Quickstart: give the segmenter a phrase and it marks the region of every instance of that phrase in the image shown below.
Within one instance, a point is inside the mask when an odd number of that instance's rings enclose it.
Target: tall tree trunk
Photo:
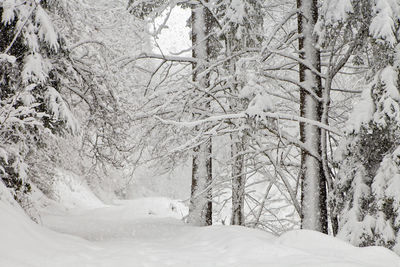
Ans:
[[[232,173],[232,206],[231,225],[245,225],[244,207],[245,191],[246,176],[245,171],[245,157],[244,153],[246,148],[246,142],[245,135],[241,136],[235,133],[232,137],[231,153],[233,158]]]
[[[212,140],[210,139],[193,149],[192,174],[191,199],[189,209],[188,222],[195,225],[204,226],[212,224],[212,190],[211,186],[212,178]],[[198,59],[198,63],[193,65],[193,80],[206,91],[209,86],[209,74],[204,72],[206,68],[205,64],[208,60],[210,56],[210,47],[209,36],[211,25],[211,18],[208,10],[199,2],[192,5],[192,16],[191,20],[192,32],[192,44],[193,48],[192,53],[194,58]],[[210,102],[206,100],[203,108],[210,108]],[[204,96],[208,99],[210,97]]]
[[[328,229],[327,208],[326,200],[327,196],[326,191],[326,179],[321,158],[315,158],[304,150],[302,150],[301,157],[301,188],[302,192],[301,197],[302,210],[301,215],[301,225],[303,229],[309,229],[327,233]],[[299,49],[301,52],[301,58],[315,70],[320,72],[321,68],[320,59],[320,53],[316,46],[316,39],[313,35],[314,27],[318,18],[318,13],[317,0],[297,0],[298,16],[298,33],[302,36],[299,40]],[[305,118],[321,122],[322,110],[322,104],[306,90],[300,87],[300,115]],[[300,135],[301,141],[305,143],[308,148],[321,154],[321,129],[315,126],[304,123],[300,123]],[[321,97],[323,88],[320,76],[303,64],[299,65],[299,74],[300,82],[309,90],[314,92],[317,96]]]
[[[245,158],[244,153],[246,144],[245,144],[245,132],[239,132],[231,134],[231,150],[232,164],[231,168],[232,198],[232,211],[230,223],[232,225],[245,225],[244,207],[245,195],[245,189],[246,175],[244,174],[245,164]],[[230,89],[233,94],[237,94],[242,89],[238,84],[236,74],[235,76],[237,59],[233,58],[229,60],[228,70],[233,77],[230,85]],[[230,32],[226,35],[228,36],[226,41],[227,57],[229,57],[233,55],[232,47],[240,41],[235,38],[235,34],[237,30],[237,27],[232,27]],[[245,109],[248,105],[243,100],[237,99],[230,99],[230,109],[234,112]]]

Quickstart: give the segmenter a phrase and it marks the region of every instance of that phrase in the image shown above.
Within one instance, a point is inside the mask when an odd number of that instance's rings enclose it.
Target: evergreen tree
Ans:
[[[364,44],[370,52],[370,71],[366,78],[369,82],[369,86],[364,89],[361,100],[355,107],[352,115],[349,120],[350,125],[337,153],[337,160],[339,171],[335,184],[334,195],[332,202],[339,219],[339,231],[338,236],[358,246],[379,245],[388,247],[400,253],[399,245],[400,237],[400,205],[399,196],[400,192],[399,159],[400,96],[399,89],[399,70],[397,32],[399,28],[399,4],[394,1],[378,0],[380,1],[366,1],[362,3],[347,3],[347,8],[343,9],[345,16],[344,20],[353,21],[361,13],[363,24],[368,26],[368,35],[364,34],[364,38],[369,41]]]
[[[0,3],[1,20],[0,25],[0,101],[0,171],[3,182],[8,186],[14,188],[16,196],[20,193],[27,193],[30,189],[27,174],[30,168],[25,160],[29,153],[33,153],[38,146],[42,145],[46,134],[78,133],[78,124],[67,103],[61,93],[62,85],[62,80],[68,77],[68,64],[65,60],[67,53],[46,9],[52,4],[46,2],[9,0]]]
[[[354,123],[348,131],[348,135],[341,145],[340,170],[335,185],[335,195],[334,200],[339,216],[339,232],[338,236],[349,241],[353,244],[361,246],[374,245],[383,245],[392,249],[399,240],[399,219],[400,205],[399,198],[400,188],[398,155],[399,151],[400,115],[400,98],[398,80],[399,69],[389,66],[377,73],[370,88],[365,90],[362,101],[355,107],[354,114],[350,119]]]

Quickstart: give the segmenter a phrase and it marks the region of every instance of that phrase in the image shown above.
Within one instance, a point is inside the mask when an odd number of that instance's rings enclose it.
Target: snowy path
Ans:
[[[128,201],[120,202],[121,206],[115,206],[83,211],[71,215],[47,215],[42,218],[44,225],[56,231],[81,237],[93,242],[101,250],[95,251],[96,266],[246,266],[246,262],[256,263],[258,259],[251,259],[246,251],[259,250],[261,248],[254,248],[252,244],[248,244],[247,249],[243,243],[243,235],[263,243],[269,243],[275,238],[263,232],[237,227],[221,227],[201,228],[189,226],[183,223],[178,219],[184,211],[180,211],[179,203],[171,203],[166,199],[147,199],[136,201]],[[260,266],[266,266],[263,257],[259,261]],[[163,217],[170,216],[175,218]]]
[[[184,267],[190,266],[199,267],[223,266],[312,267],[400,267],[400,258],[384,248],[355,248],[333,238],[309,231],[294,231],[277,238],[261,231],[240,227],[218,226],[200,228],[186,225],[179,220],[185,208],[178,202],[162,198],[152,198],[133,201],[124,201],[115,206],[108,206],[71,212],[67,214],[49,214],[42,216],[43,224],[56,232],[34,224],[21,213],[0,201],[0,267],[11,267],[120,267],[161,267],[165,266]]]

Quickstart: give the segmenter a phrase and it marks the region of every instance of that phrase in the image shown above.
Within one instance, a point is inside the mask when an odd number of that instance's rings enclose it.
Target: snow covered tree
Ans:
[[[68,76],[68,64],[65,64],[66,51],[49,15],[45,9],[50,4],[45,2],[31,1],[7,0],[0,3],[1,20],[0,25],[0,58],[1,63],[0,72],[0,126],[0,155],[0,169],[2,180],[10,187],[14,188],[16,199],[19,192],[25,193],[29,191],[28,177],[29,165],[25,160],[28,154],[36,150],[40,145],[44,145],[45,136],[50,134],[77,133],[78,129],[78,124],[67,103],[61,94],[62,80]]]
[[[361,11],[363,24],[369,26],[364,38],[369,41],[364,44],[369,54],[369,66],[370,70],[366,78],[369,82],[362,94],[361,100],[355,105],[354,110],[349,119],[349,126],[346,131],[346,135],[337,152],[337,161],[339,168],[338,176],[335,182],[334,195],[332,201],[339,219],[339,231],[338,236],[358,246],[381,245],[400,253],[400,205],[399,148],[400,106],[399,79],[398,43],[397,39],[400,19],[399,14],[400,7],[398,2],[394,1],[380,0],[376,1],[364,1],[361,9],[360,4],[347,2],[347,7],[343,9],[344,19],[350,21],[358,16],[357,10]]]
[[[147,121],[143,123],[144,119],[148,117],[144,97],[149,86],[147,82],[150,76],[153,62],[144,60],[136,64],[129,64],[133,57],[145,51],[151,51],[148,21],[138,19],[126,10],[126,0],[119,0],[110,2],[106,0],[74,0],[69,2],[66,16],[70,19],[66,23],[60,17],[62,33],[66,36],[71,52],[70,56],[75,64],[75,69],[83,76],[78,84],[70,84],[69,88],[78,92],[82,98],[73,102],[81,123],[82,134],[78,139],[76,147],[81,158],[77,163],[80,167],[78,174],[84,176],[91,187],[97,194],[104,196],[106,200],[116,194],[120,197],[126,197],[129,193],[129,189],[136,179],[132,173],[140,163],[148,160],[148,154],[154,155],[159,151],[163,150],[162,144],[157,148],[153,145],[159,141],[150,130],[154,126]],[[169,135],[160,127],[153,130],[164,137]],[[168,145],[168,137],[161,140]],[[141,157],[145,154],[147,158]]]
[[[250,50],[255,49],[260,49],[263,35],[263,23],[262,4],[255,1],[244,1],[231,0],[221,2],[219,8],[215,11],[220,25],[226,25],[216,31],[221,37],[223,45],[223,51],[226,61],[222,69],[223,75],[222,80],[226,81],[227,91],[227,110],[230,112],[244,112],[248,107],[250,100],[243,92],[245,87],[249,88],[248,81],[246,81],[246,71],[243,67],[252,59]],[[245,225],[245,214],[244,210],[245,202],[245,187],[247,179],[246,168],[246,151],[248,148],[248,137],[246,131],[246,120],[231,120],[231,127],[234,132],[231,135],[231,162],[227,163],[231,165],[232,199],[232,211],[230,225]]]
[[[353,244],[361,246],[374,245],[381,245],[391,248],[399,242],[399,216],[400,212],[399,191],[399,164],[398,160],[399,152],[399,120],[400,96],[398,88],[398,69],[388,65],[385,69],[379,71],[372,82],[370,87],[364,90],[362,100],[358,103],[350,120],[351,126],[348,130],[348,135],[341,145],[340,155],[337,159],[340,163],[340,170],[335,186],[335,203],[339,217],[339,232],[338,236],[349,241]],[[396,251],[400,252],[397,246]]]
[[[186,7],[191,9],[191,19],[190,23],[191,29],[192,49],[192,60],[188,61],[192,66],[192,72],[189,76],[192,84],[195,88],[188,89],[188,93],[185,100],[192,102],[189,110],[185,111],[194,118],[201,119],[207,114],[204,111],[210,108],[210,96],[207,95],[207,91],[210,84],[209,80],[210,76],[207,66],[211,54],[210,37],[212,20],[210,12],[206,5],[209,1],[196,1],[192,3],[183,3]],[[188,222],[197,225],[212,225],[212,190],[211,186],[212,176],[212,139],[209,137],[202,140],[198,144],[194,146],[192,154],[192,178],[191,195],[189,209]],[[169,9],[175,8],[176,2],[169,6],[168,1],[129,1],[128,8],[132,14],[140,18],[150,17],[153,19]],[[170,57],[162,55],[143,54],[143,58],[157,58],[164,60],[160,67],[167,61],[180,61],[179,57]],[[200,96],[196,93],[192,94],[192,90],[200,92]],[[201,133],[202,129],[196,129]],[[183,63],[188,60],[182,59]],[[157,68],[156,72],[161,69]]]
[[[301,150],[301,167],[298,175],[302,185],[301,208],[299,212],[302,219],[302,227],[328,233],[327,190],[333,191],[332,181],[335,175],[332,160],[328,157],[333,153],[331,144],[336,139],[335,135],[342,135],[334,128],[342,123],[342,115],[335,117],[330,114],[341,114],[336,107],[339,99],[350,99],[342,94],[353,93],[352,90],[334,88],[341,80],[350,78],[344,77],[346,72],[352,75],[352,71],[343,71],[349,69],[357,69],[352,59],[361,46],[366,29],[359,20],[365,12],[358,12],[351,24],[340,18],[341,14],[346,14],[348,8],[345,1],[336,4],[332,1],[324,1],[321,6],[317,1],[297,1],[297,9],[290,12],[278,23],[265,43],[262,52],[264,63],[264,75],[272,84],[276,83],[283,88],[282,92],[268,93],[281,99],[292,101],[299,104],[300,116],[296,118],[292,115],[293,120],[298,120],[300,140],[286,133],[282,135],[282,131],[274,131],[278,136],[293,144]],[[334,233],[337,228],[337,221],[333,213],[330,213]],[[297,29],[295,34],[292,17],[297,16]],[[292,114],[293,106],[287,105],[287,112]],[[365,2],[357,2],[362,11]],[[292,49],[297,41],[299,49]],[[297,89],[297,93],[291,93]]]
[[[267,179],[279,189],[284,198],[293,204],[294,212],[302,213],[297,198],[297,186],[296,175],[291,174],[297,166],[294,160],[285,166],[287,158],[293,159],[297,152],[291,151],[290,146],[297,146],[307,152],[310,158],[322,162],[317,150],[282,130],[287,125],[279,120],[299,121],[318,132],[321,128],[330,129],[323,120],[321,103],[319,118],[303,118],[294,114],[278,113],[271,104],[271,95],[279,99],[279,105],[284,112],[294,112],[293,103],[299,102],[290,92],[293,88],[277,92],[280,87],[273,76],[268,77],[267,71],[281,71],[287,80],[286,72],[291,74],[298,64],[306,66],[315,79],[322,79],[322,75],[304,59],[297,56],[287,55],[300,35],[294,35],[291,31],[287,32],[283,25],[277,25],[277,29],[263,29],[263,13],[269,6],[256,1],[210,1],[199,4],[209,11],[213,26],[207,38],[214,42],[205,66],[204,76],[210,74],[208,86],[204,87],[193,81],[186,85],[180,81],[174,84],[166,79],[163,91],[158,87],[152,99],[162,96],[171,99],[168,106],[163,105],[157,112],[159,120],[170,127],[195,129],[189,136],[193,138],[179,147],[179,152],[205,142],[212,136],[232,137],[230,159],[224,162],[225,172],[221,171],[220,180],[230,179],[233,191],[232,200],[232,224],[244,224],[245,183],[248,176],[269,175]],[[194,57],[144,53],[137,58],[152,58],[161,60],[159,71],[166,63],[193,64],[200,67],[203,62]],[[255,220],[254,226],[260,225],[260,215],[269,209],[264,205],[268,199],[270,190],[268,185],[264,201],[249,197],[250,201],[256,204],[260,211],[251,215]],[[305,82],[294,82],[319,103],[322,97],[313,92]],[[226,191],[226,183],[214,179],[216,194]],[[277,60],[270,55],[285,55],[285,60]],[[312,42],[316,47],[316,38],[311,31]],[[166,7],[154,4],[159,15],[159,10]],[[287,44],[278,39],[278,30],[282,37]],[[286,5],[292,7],[286,3],[276,3],[277,6]],[[201,114],[189,118],[186,114]],[[198,71],[196,67],[191,73],[187,77]],[[207,102],[211,103],[209,108],[205,109]],[[269,47],[270,44],[277,45],[277,48]],[[183,87],[191,90],[178,90]],[[296,16],[295,11],[289,18]],[[262,63],[258,63],[261,55]],[[178,79],[170,77],[170,81]],[[280,156],[285,159],[280,162]],[[279,179],[271,178],[277,175]],[[282,53],[279,49],[286,49]],[[325,170],[321,171],[325,176]],[[266,165],[263,169],[262,164]]]
[[[212,219],[212,139],[209,138],[201,144],[194,148],[192,164],[192,177],[191,196],[189,208],[188,222],[197,225],[212,225]],[[198,84],[201,90],[207,91],[210,84],[209,80],[210,76],[206,66],[211,57],[211,44],[210,37],[212,21],[210,12],[205,5],[199,2],[191,4],[191,12],[192,50],[192,56],[198,61],[193,66],[193,81]],[[210,101],[205,101],[201,107],[196,107],[200,110],[210,108]],[[198,114],[194,113],[194,117],[201,118],[202,114]],[[209,96],[204,97],[209,99]],[[203,2],[207,3],[208,1]]]

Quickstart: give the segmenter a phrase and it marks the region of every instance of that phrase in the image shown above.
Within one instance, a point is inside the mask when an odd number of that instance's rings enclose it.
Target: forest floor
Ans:
[[[120,267],[158,267],[165,266],[184,267],[197,266],[202,267],[215,266],[312,267],[400,267],[400,258],[388,250],[376,247],[366,248],[356,248],[341,241],[315,232],[302,230],[289,232],[279,237],[273,236],[263,231],[235,226],[194,227],[183,223],[181,218],[187,212],[186,208],[181,202],[164,198],[146,198],[134,200],[118,201],[113,205],[96,204],[89,208],[82,208],[65,211],[47,207],[48,211],[41,215],[41,225],[34,223],[22,212],[0,198],[0,266],[9,267]]]

